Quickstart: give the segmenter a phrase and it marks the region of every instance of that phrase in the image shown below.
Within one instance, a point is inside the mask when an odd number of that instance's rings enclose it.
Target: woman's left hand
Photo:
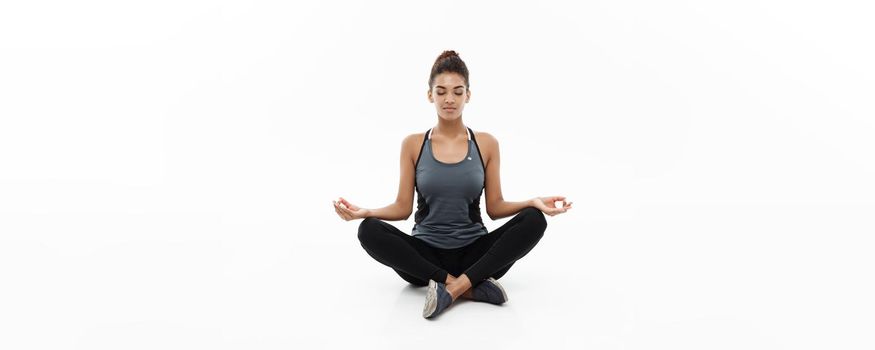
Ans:
[[[570,209],[573,202],[566,202],[564,196],[550,196],[546,197],[537,197],[531,200],[534,207],[542,211],[544,214],[552,216],[563,213]],[[556,207],[557,200],[563,202],[563,207]]]

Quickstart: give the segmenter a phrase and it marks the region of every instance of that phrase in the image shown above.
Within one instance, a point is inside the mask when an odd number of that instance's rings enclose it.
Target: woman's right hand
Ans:
[[[338,215],[343,219],[347,221],[351,220],[364,218],[369,215],[369,210],[357,206],[340,197],[338,201],[333,201],[334,208]]]

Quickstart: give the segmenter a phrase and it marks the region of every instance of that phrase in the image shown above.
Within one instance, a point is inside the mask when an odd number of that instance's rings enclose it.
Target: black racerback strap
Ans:
[[[424,134],[423,142],[422,142],[419,154],[415,163],[414,164],[414,173],[422,154],[425,146],[426,140],[428,140],[431,129],[428,129]]]
[[[471,135],[471,138],[473,141],[480,157],[479,156],[481,163],[485,173],[485,164],[483,159],[482,154],[480,151],[479,146],[474,135],[474,132],[468,126],[468,129]],[[484,181],[484,188],[485,186],[485,179]]]

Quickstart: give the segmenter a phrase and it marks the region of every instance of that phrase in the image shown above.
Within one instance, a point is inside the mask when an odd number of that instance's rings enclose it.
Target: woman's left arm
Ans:
[[[485,150],[485,154],[481,155],[486,159],[486,180],[485,188],[486,194],[486,211],[490,219],[494,220],[514,215],[527,207],[534,207],[551,216],[567,211],[571,206],[570,202],[564,204],[562,208],[555,208],[555,201],[563,201],[566,199],[560,196],[538,197],[523,201],[505,201],[501,193],[500,174],[500,152],[497,139],[490,134],[482,132],[477,141],[484,146],[481,150]]]
[[[527,207],[534,206],[531,199],[524,201],[507,201],[501,200],[492,204],[491,206],[487,203],[487,213],[491,220],[495,220],[514,215]]]

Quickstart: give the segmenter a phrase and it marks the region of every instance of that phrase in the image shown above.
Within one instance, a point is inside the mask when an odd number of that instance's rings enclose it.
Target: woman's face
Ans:
[[[454,120],[460,118],[465,104],[470,98],[470,91],[466,88],[464,80],[462,76],[456,73],[451,73],[441,73],[436,76],[433,83],[433,87],[428,92],[428,98],[431,103],[434,103],[439,117],[446,120]]]

